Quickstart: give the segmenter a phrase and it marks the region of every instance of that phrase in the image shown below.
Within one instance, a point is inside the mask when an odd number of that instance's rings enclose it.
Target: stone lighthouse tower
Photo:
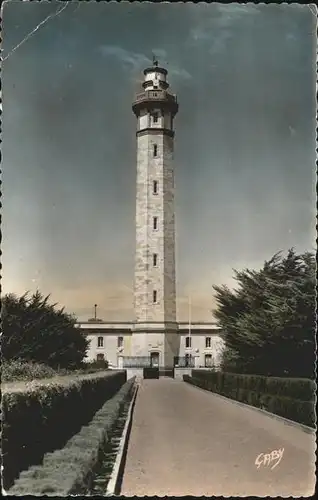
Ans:
[[[158,66],[158,62],[154,61],[153,66],[144,70],[144,79],[141,90],[135,97],[132,108],[137,118],[137,175],[136,198],[136,246],[134,292],[135,321],[131,347],[133,356],[150,356],[153,365],[169,367],[173,366],[173,357],[179,354],[179,346],[178,327],[176,321],[175,239],[174,180],[174,172],[172,163],[174,139],[174,118],[178,110],[177,97],[168,91],[167,70]]]

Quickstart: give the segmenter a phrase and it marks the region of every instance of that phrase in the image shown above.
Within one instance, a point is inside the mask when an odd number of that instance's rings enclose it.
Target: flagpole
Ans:
[[[191,295],[189,291],[188,300],[188,310],[189,328],[189,346],[191,350],[190,353],[190,365],[192,361],[192,346],[191,329],[191,319],[192,321],[191,314]]]
[[[191,297],[189,293],[188,300],[188,310],[189,326],[189,336],[191,339]]]

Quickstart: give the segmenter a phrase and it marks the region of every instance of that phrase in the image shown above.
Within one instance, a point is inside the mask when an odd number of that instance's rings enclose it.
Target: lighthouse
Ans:
[[[134,304],[135,318],[131,343],[132,355],[150,357],[153,366],[172,367],[174,357],[179,355],[179,345],[178,326],[176,320],[176,281],[175,258],[175,219],[174,196],[175,187],[173,161],[174,137],[174,119],[178,111],[177,97],[170,92],[167,77],[168,72],[154,60],[153,65],[144,70],[144,80],[139,92],[135,96],[132,108],[137,120],[136,142],[137,147],[136,202],[136,240],[134,282]]]
[[[168,72],[154,60],[152,66],[145,69],[139,91],[134,97],[132,108],[136,118],[136,216],[135,220],[136,242],[134,274],[134,303],[135,319],[130,322],[94,320],[78,324],[89,340],[88,360],[96,360],[106,359],[110,366],[128,369],[127,377],[140,376],[140,369],[150,364],[159,368],[159,375],[167,375],[181,378],[186,367],[191,372],[191,364],[197,367],[218,367],[225,344],[222,337],[222,332],[215,322],[191,321],[191,307],[189,307],[189,321],[176,321],[175,216],[174,198],[175,192],[173,157],[175,129],[174,120],[178,111],[177,97],[169,89]]]

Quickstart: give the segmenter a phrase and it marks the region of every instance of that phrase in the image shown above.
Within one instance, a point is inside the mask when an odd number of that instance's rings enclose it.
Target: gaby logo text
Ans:
[[[274,450],[270,453],[265,453],[267,454],[262,453],[257,456],[255,461],[255,465],[256,465],[258,469],[263,465],[263,466],[267,467],[274,462],[276,462],[272,465],[271,470],[272,470],[279,464],[282,458],[284,452],[284,448],[281,448],[277,450]]]

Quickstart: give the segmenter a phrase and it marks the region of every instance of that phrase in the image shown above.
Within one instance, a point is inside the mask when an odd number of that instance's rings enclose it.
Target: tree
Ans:
[[[64,312],[64,308],[56,310],[56,304],[48,304],[49,296],[45,297],[38,291],[31,296],[27,293],[19,298],[13,294],[8,294],[3,298],[2,309],[2,353],[4,360],[20,359],[44,363],[52,367],[75,368],[80,366],[86,354],[88,347],[88,341],[76,326],[76,319],[71,315]]]
[[[213,286],[216,293],[217,309],[215,313],[218,324],[223,329],[226,348],[223,361],[224,365],[223,369],[244,373],[251,373],[272,376],[314,377],[315,361],[315,307],[316,303],[315,288],[316,265],[314,255],[308,252],[298,255],[291,248],[284,259],[279,251],[258,271],[252,270],[234,271],[238,287],[232,291],[227,286]]]

